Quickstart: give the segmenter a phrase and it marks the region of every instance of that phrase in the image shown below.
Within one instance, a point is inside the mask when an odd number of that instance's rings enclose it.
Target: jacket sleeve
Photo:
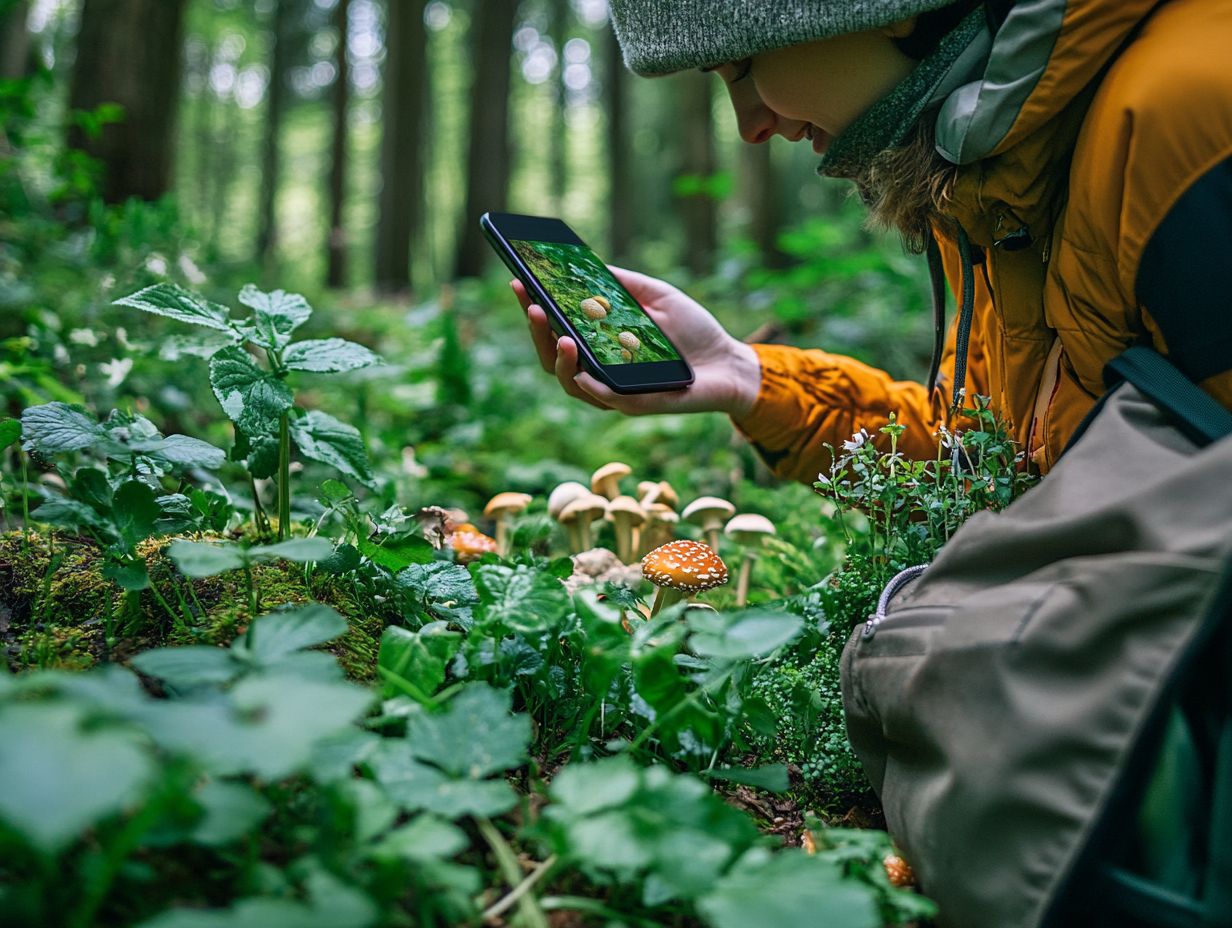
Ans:
[[[748,440],[777,477],[811,485],[832,464],[828,446],[837,448],[863,427],[881,447],[889,441],[876,430],[885,425],[892,411],[906,427],[898,446],[909,458],[926,459],[937,455],[937,429],[943,424],[950,425],[948,413],[955,358],[955,325],[950,325],[936,388],[930,396],[924,383],[896,379],[886,372],[847,356],[816,350],[766,344],[753,345],[761,364],[761,385],[755,404],[746,415],[732,420],[736,428]],[[994,323],[991,301],[982,276],[977,273],[974,311],[965,387],[968,393],[989,394],[985,344]],[[959,272],[957,249],[942,239],[941,244],[947,279],[953,281]]]

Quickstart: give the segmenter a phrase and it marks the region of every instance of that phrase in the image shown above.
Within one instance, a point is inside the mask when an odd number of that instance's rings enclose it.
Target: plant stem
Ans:
[[[502,914],[518,901],[553,868],[559,858],[554,853],[541,863],[509,893],[482,913],[482,918],[486,921],[497,917]]]
[[[655,599],[652,606],[651,613],[652,619],[662,609],[670,606],[679,601],[683,596],[682,592],[670,587],[664,586],[658,588]]]
[[[523,923],[530,928],[548,928],[548,921],[534,896],[525,894],[533,885],[533,881],[526,887],[527,879],[523,877],[516,855],[494,824],[486,818],[476,817],[476,826],[492,851],[502,876],[514,890],[502,902],[509,900],[509,904],[517,903]],[[556,861],[554,856],[545,861],[538,870],[546,871],[548,863]],[[518,892],[518,898],[508,899]]]
[[[569,910],[592,913],[617,922],[631,922],[644,928],[661,928],[662,922],[649,920],[633,914],[618,911],[607,906],[596,900],[585,897],[561,895],[563,896],[545,896],[540,901],[542,909],[546,911]]]
[[[254,519],[258,532],[263,535],[267,535],[270,531],[270,524],[262,506],[260,500],[260,496],[256,485],[255,478],[249,473],[249,479],[253,497],[254,509]]]
[[[290,487],[289,483],[290,461],[289,412],[284,411],[279,418],[279,462],[278,485],[278,537],[280,541],[289,537],[290,527]]]

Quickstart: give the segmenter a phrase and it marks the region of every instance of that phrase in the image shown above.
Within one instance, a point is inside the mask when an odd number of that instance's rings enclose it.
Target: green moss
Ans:
[[[253,617],[246,577],[242,571],[192,581],[180,574],[164,553],[174,537],[147,541],[138,548],[150,575],[151,587],[138,594],[127,594],[101,575],[102,551],[89,539],[30,534],[28,545],[16,531],[0,537],[0,613],[9,615],[5,636],[11,668],[57,667],[75,670],[90,666],[104,655],[120,661],[151,647],[193,644],[225,645],[244,632]],[[350,678],[363,681],[374,679],[376,658],[386,617],[360,604],[347,585],[320,573],[306,580],[304,567],[287,562],[257,565],[252,570],[260,615],[282,605],[321,602],[338,610],[349,621],[348,633],[328,647]]]

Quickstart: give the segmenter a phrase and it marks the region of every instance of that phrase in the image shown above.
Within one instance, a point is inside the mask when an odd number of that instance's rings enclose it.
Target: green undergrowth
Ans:
[[[128,592],[103,575],[104,553],[92,540],[55,533],[43,534],[12,532],[0,536],[0,626],[8,668],[15,672],[30,669],[83,670],[109,660],[123,660],[152,647],[176,645],[228,645],[246,629],[252,618],[245,578],[240,571],[195,580],[178,572],[165,554],[174,537],[148,540],[138,547],[151,579],[148,589]],[[329,647],[348,677],[362,682],[374,679],[380,636],[388,617],[375,612],[373,599],[359,595],[345,580],[307,571],[303,565],[277,561],[252,567],[254,585],[259,591],[261,612],[278,605],[316,602],[328,605],[348,619],[349,631]]]

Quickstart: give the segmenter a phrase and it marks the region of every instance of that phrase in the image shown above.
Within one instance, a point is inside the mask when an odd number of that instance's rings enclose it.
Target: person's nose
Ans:
[[[737,108],[736,114],[739,134],[744,141],[751,144],[759,144],[767,141],[776,133],[778,120],[775,113],[759,101],[755,104],[748,104]]]

